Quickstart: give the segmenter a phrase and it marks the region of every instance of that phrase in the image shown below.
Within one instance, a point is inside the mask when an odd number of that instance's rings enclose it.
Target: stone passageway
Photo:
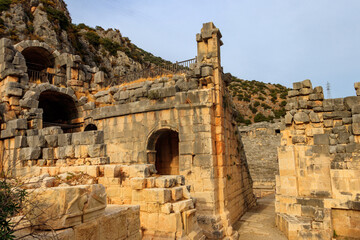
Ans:
[[[287,240],[287,238],[276,228],[275,223],[275,208],[274,203],[275,197],[274,195],[270,195],[257,200],[258,204],[247,212],[235,225],[234,228],[238,231],[240,236],[239,240],[275,240]]]

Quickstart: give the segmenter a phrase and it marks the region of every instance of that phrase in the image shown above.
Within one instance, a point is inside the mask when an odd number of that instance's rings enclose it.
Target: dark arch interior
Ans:
[[[84,131],[90,131],[97,130],[97,126],[93,124],[89,124],[85,127]]]
[[[179,137],[176,131],[169,130],[160,130],[154,134],[153,138],[154,139],[150,140],[154,147],[154,149],[149,150],[155,150],[156,154],[155,160],[155,164],[157,172],[162,175],[179,175]]]
[[[39,101],[39,108],[43,108],[43,123],[44,127],[49,126],[61,126],[65,130],[73,128],[71,125],[71,120],[77,118],[78,116],[77,110],[74,102],[72,98],[65,94],[57,92],[51,91],[45,91],[40,94]]]
[[[41,47],[28,47],[22,51],[22,54],[25,58],[27,66],[29,70],[41,71],[49,67],[53,67],[54,65],[54,61],[53,57],[50,52],[49,52],[45,49]]]

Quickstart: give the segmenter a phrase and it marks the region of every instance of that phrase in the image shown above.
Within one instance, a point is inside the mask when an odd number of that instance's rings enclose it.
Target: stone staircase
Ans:
[[[104,165],[103,176],[98,178],[99,183],[104,185],[106,188],[108,203],[115,204],[128,204],[140,206],[140,219],[143,239],[192,239],[196,240],[205,238],[197,223],[195,206],[197,201],[190,196],[190,186],[186,186],[184,176],[178,175],[156,175],[155,165],[150,164],[128,165]]]

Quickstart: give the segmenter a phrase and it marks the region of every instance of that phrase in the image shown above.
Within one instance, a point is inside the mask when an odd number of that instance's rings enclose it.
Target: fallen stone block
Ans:
[[[27,204],[26,209],[31,209],[31,211],[27,211],[27,219],[38,229],[62,229],[78,225],[82,223],[90,221],[98,217],[103,214],[106,207],[106,196],[105,189],[102,185],[97,184],[93,185],[83,185],[63,187],[45,188],[37,189],[30,193],[28,198],[29,202],[37,203],[36,207]],[[85,220],[83,216],[87,216]]]

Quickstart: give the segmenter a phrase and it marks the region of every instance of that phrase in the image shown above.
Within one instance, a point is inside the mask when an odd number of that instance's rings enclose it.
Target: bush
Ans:
[[[0,238],[5,240],[10,239],[14,239],[14,226],[10,221],[11,217],[15,216],[21,210],[22,204],[24,200],[26,195],[26,191],[22,189],[17,188],[8,182],[3,178],[0,182],[0,223],[1,221],[0,228]]]
[[[101,44],[111,55],[116,56],[117,56],[117,50],[118,52],[121,48],[120,44],[117,43],[107,38],[101,38],[100,41]]]
[[[281,99],[286,99],[288,94],[287,90],[286,92],[281,93],[280,96]]]
[[[0,12],[5,11],[9,9],[12,2],[11,0],[0,0]]]
[[[254,118],[254,122],[257,122],[268,121],[268,118],[263,115],[262,113],[257,113],[259,114],[256,114]]]
[[[45,7],[45,11],[47,12],[48,18],[50,22],[58,22],[59,24],[61,29],[66,30],[67,30],[70,25],[69,19],[67,17],[64,13],[64,12],[58,10],[52,7]]]
[[[287,103],[285,100],[281,102],[280,105],[281,107],[285,107]]]
[[[257,107],[261,104],[257,101],[255,101],[253,105],[255,107]]]
[[[96,32],[90,31],[88,32],[86,32],[85,37],[88,42],[96,48],[98,48],[100,44],[100,37]]]

